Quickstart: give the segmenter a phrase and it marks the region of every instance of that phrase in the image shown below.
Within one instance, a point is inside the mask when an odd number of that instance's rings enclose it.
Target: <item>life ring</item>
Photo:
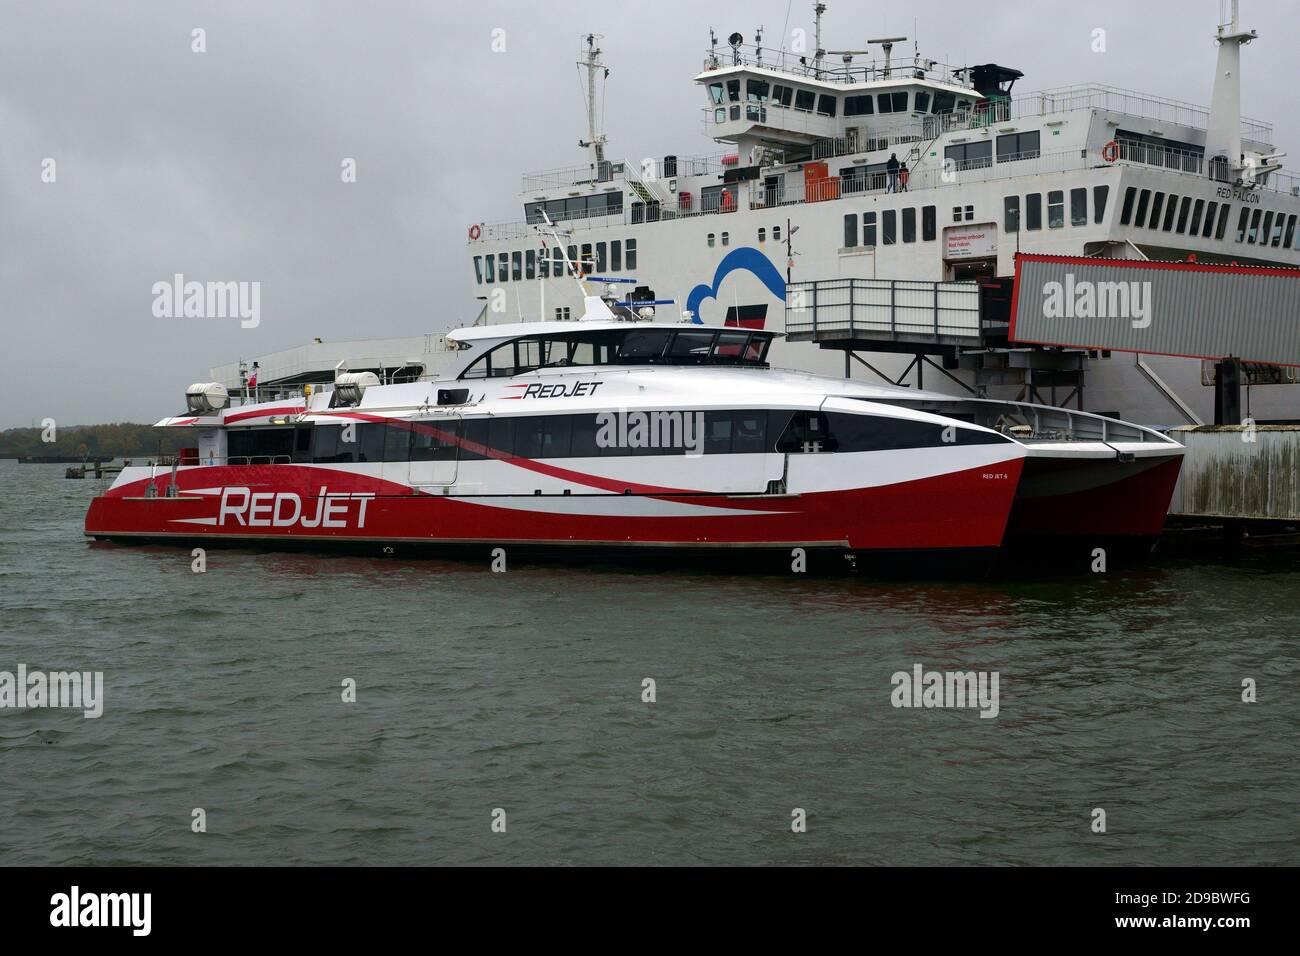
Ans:
[[[477,241],[481,235],[481,228],[479,224],[474,224],[469,227],[468,234],[470,241]]]
[[[1102,148],[1102,157],[1105,162],[1110,163],[1114,163],[1119,159],[1120,153],[1120,147],[1117,141],[1111,140]]]

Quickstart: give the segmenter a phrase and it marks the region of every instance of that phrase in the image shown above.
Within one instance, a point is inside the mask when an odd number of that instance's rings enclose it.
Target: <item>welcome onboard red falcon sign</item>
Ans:
[[[1300,269],[1157,262],[1019,254],[1016,258],[1016,277],[1009,338],[1016,343],[1132,352],[1214,360],[1231,357],[1262,364],[1300,366]]]

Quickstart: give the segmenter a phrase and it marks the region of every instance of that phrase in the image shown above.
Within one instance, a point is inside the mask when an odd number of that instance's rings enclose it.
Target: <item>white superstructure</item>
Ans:
[[[633,162],[610,160],[608,144],[592,123],[586,164],[523,176],[521,221],[470,225],[467,251],[475,294],[486,302],[482,321],[573,320],[583,312],[580,292],[563,277],[565,253],[597,277],[628,280],[628,297],[664,300],[659,316],[785,332],[786,283],[843,278],[987,282],[1012,275],[1017,251],[1062,255],[1300,266],[1300,181],[1282,172],[1269,124],[1240,117],[1240,47],[1256,37],[1239,26],[1234,2],[1231,22],[1219,28],[1220,62],[1211,109],[1095,84],[1026,94],[1012,91],[1021,73],[993,64],[957,68],[893,50],[902,38],[868,42],[885,54],[822,50],[804,57],[744,44],[737,33],[723,49],[715,42],[695,80],[705,100],[703,126],[725,152]],[[1152,424],[1175,425],[1212,418],[1213,398],[1197,361],[1149,356],[1083,354],[1082,391],[1063,388],[1055,400]],[[993,398],[1050,400],[1015,372],[981,380],[955,369],[953,381],[932,375],[924,385],[962,391],[957,379]],[[808,343],[778,342],[770,357],[774,365],[844,376],[846,357]],[[1300,393],[1283,385],[1251,388],[1248,411],[1259,420],[1300,418]],[[851,377],[899,376],[907,357],[873,354],[848,366]],[[593,38],[588,38],[583,67],[603,69]],[[565,249],[556,249],[544,222],[557,222]]]

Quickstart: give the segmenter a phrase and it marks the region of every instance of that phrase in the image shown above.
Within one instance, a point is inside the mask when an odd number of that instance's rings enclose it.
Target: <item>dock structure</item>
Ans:
[[[1018,387],[1017,401],[1083,408],[1087,350],[1021,346],[1009,341],[1012,280],[938,281],[849,278],[791,283],[787,288],[786,336],[789,341],[814,343],[823,349],[843,351],[846,378],[855,362],[891,384],[902,385],[913,375],[916,388],[924,388],[927,367],[972,394],[986,396],[990,387]],[[913,361],[895,378],[879,370],[865,357],[873,352],[912,355]],[[954,375],[958,370],[969,373],[970,382]]]

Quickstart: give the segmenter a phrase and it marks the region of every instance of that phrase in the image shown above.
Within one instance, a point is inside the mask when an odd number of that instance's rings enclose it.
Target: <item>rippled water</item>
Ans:
[[[1052,581],[949,584],[525,566],[498,575],[476,564],[210,550],[207,574],[193,574],[185,550],[86,543],[79,528],[96,481],[64,481],[61,467],[0,464],[0,669],[103,670],[107,704],[98,721],[68,710],[0,710],[0,864],[540,863],[1239,864],[1300,862],[1297,668],[1300,562],[1275,556],[1214,564],[1162,561],[1122,573]],[[981,720],[975,711],[893,709],[890,676],[919,662],[931,669],[999,671],[1001,715]],[[1257,680],[1259,703],[1241,703],[1241,681]],[[807,833],[790,832],[794,807],[807,810]],[[1107,833],[1089,831],[1095,807],[1107,810]],[[193,808],[207,811],[207,833],[190,832]],[[341,702],[343,679],[356,679],[357,703]],[[491,832],[493,808],[506,810],[506,833]],[[645,677],[657,681],[657,702],[640,700]]]

